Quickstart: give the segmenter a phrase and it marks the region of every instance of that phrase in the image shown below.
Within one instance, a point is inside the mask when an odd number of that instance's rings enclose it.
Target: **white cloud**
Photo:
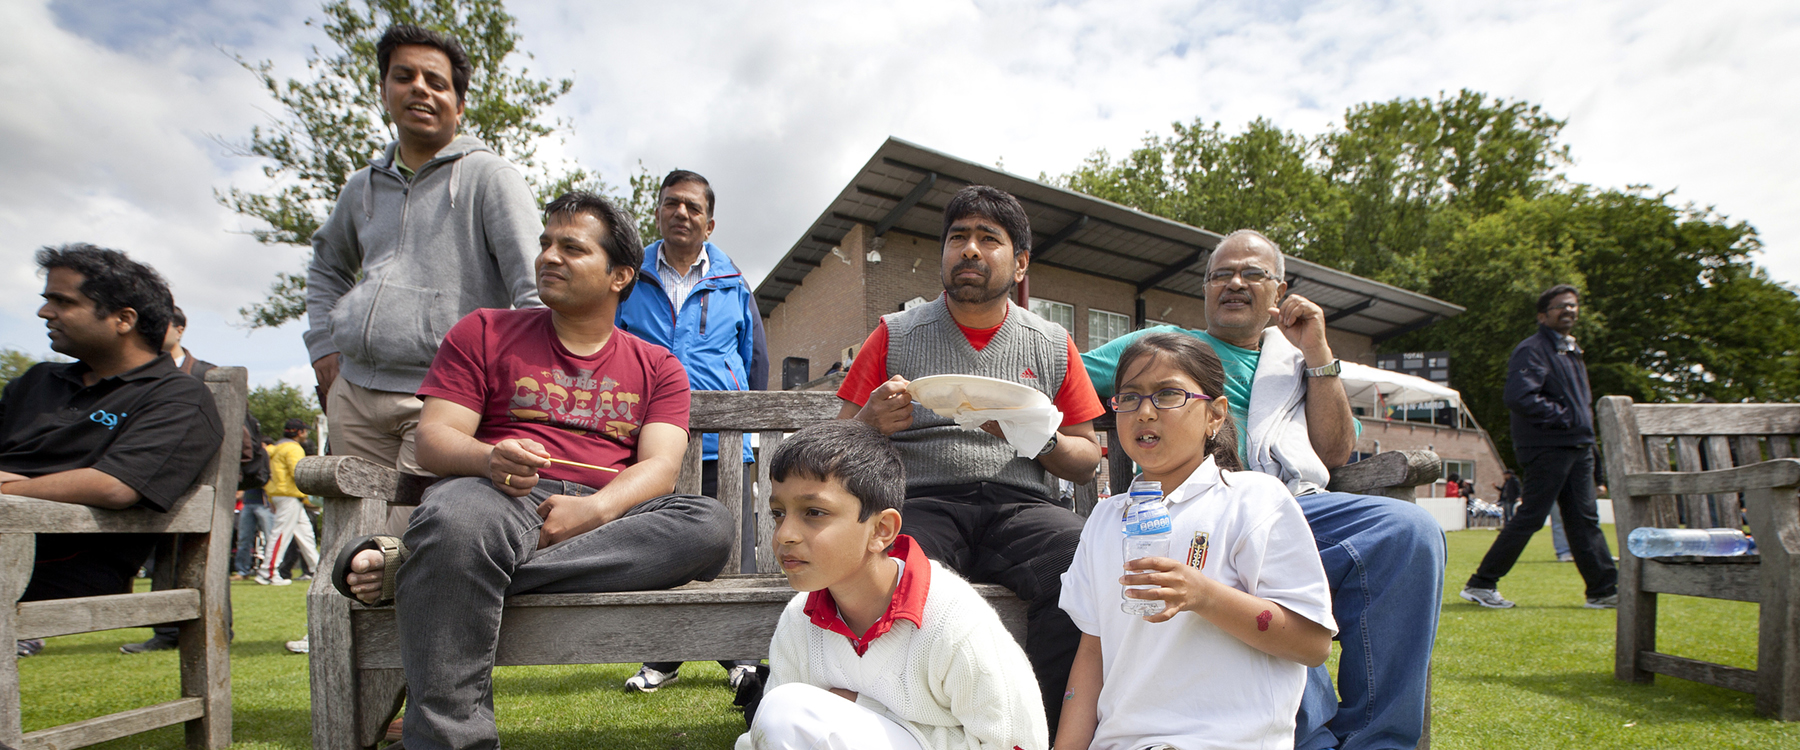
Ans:
[[[1800,81],[1788,71],[1800,57],[1800,8],[1788,2],[1563,2],[1457,3],[1067,2],[1054,4],[923,0],[890,3],[660,4],[512,3],[534,75],[573,76],[576,88],[553,110],[577,129],[545,155],[568,154],[619,185],[640,160],[657,173],[680,166],[707,174],[719,192],[719,241],[758,280],[889,134],[1025,175],[1065,173],[1096,147],[1121,154],[1174,121],[1220,121],[1231,130],[1258,116],[1303,133],[1321,133],[1357,103],[1470,89],[1540,104],[1571,123],[1563,134],[1577,158],[1570,177],[1604,186],[1647,183],[1759,226],[1768,250],[1762,259],[1780,279],[1800,284],[1799,152],[1789,146],[1786,124],[1800,120]],[[327,44],[299,18],[320,15],[309,1],[278,5],[162,1],[53,7],[26,1],[0,5],[0,136],[0,237],[0,298],[13,300],[0,315],[0,344],[44,349],[29,301],[40,287],[28,257],[35,246],[82,238],[127,249],[165,271],[190,315],[203,308],[234,356],[257,359],[256,383],[305,375],[297,326],[249,337],[225,327],[238,307],[257,299],[275,271],[297,267],[304,250],[262,247],[237,232],[248,225],[211,201],[214,188],[261,185],[255,162],[227,157],[207,135],[242,137],[272,106],[251,77],[210,45],[221,44],[276,62],[279,75],[301,75],[308,44]]]

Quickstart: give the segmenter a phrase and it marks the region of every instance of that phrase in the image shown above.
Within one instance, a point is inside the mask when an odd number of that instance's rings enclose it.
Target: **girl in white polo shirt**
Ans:
[[[1169,556],[1124,561],[1122,516],[1130,496],[1122,492],[1100,503],[1088,518],[1075,559],[1064,577],[1061,604],[1082,632],[1054,745],[1059,750],[1140,750],[1144,748],[1292,748],[1296,715],[1309,667],[1324,663],[1337,627],[1331,613],[1329,587],[1311,532],[1297,503],[1278,478],[1240,470],[1220,361],[1211,348],[1192,336],[1164,332],[1139,338],[1120,356],[1113,400],[1124,450],[1142,469],[1141,479],[1162,482],[1172,526]],[[1165,601],[1162,613],[1139,618],[1122,611],[1121,587],[1146,584],[1157,587],[1130,591],[1131,598]]]

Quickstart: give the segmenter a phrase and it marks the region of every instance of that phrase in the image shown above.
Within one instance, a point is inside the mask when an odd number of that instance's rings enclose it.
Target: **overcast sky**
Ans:
[[[1220,121],[1231,131],[1258,115],[1305,134],[1324,132],[1353,104],[1467,89],[1537,103],[1569,123],[1562,136],[1575,155],[1570,177],[1607,188],[1645,183],[1757,226],[1766,246],[1760,260],[1784,283],[1800,284],[1800,151],[1792,143],[1800,102],[1800,2],[1708,2],[1168,2],[614,3],[513,1],[533,74],[573,77],[576,86],[551,112],[574,124],[558,152],[620,184],[639,161],[655,172],[687,168],[709,176],[719,194],[715,239],[757,283],[889,135],[1023,175],[1066,173],[1098,147],[1120,155],[1173,121]],[[276,271],[301,269],[306,249],[259,245],[243,233],[254,226],[214,203],[214,190],[266,187],[257,161],[230,156],[215,138],[240,139],[274,113],[271,101],[227,53],[273,61],[280,76],[305,77],[308,49],[330,42],[305,20],[321,16],[316,3],[221,0],[6,0],[0,7],[0,267],[0,347],[49,352],[36,311],[42,284],[31,257],[38,246],[80,240],[122,249],[162,270],[191,320],[188,344],[206,360],[250,366],[252,383],[312,383],[298,324],[254,334],[235,327],[238,308],[259,299]]]

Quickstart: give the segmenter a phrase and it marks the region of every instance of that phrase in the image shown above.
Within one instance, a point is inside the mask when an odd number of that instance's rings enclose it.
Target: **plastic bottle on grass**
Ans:
[[[1641,558],[1649,558],[1688,555],[1713,556],[1729,556],[1742,555],[1754,550],[1754,543],[1742,530],[1725,528],[1703,529],[1678,529],[1641,527],[1630,532],[1627,545],[1632,555]]]
[[[1124,523],[1124,560],[1128,562],[1140,558],[1166,556],[1171,535],[1171,525],[1160,482],[1148,481],[1132,482]],[[1145,600],[1126,597],[1122,589],[1122,608],[1125,613],[1137,616],[1157,615],[1167,606],[1162,600]],[[1151,585],[1125,586],[1125,590],[1157,588]]]

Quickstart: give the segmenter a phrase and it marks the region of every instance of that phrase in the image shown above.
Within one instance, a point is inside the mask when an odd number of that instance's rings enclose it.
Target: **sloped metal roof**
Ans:
[[[1223,236],[1076,192],[997,170],[890,137],[755,289],[761,313],[766,317],[837,246],[857,222],[876,227],[877,236],[887,231],[941,243],[942,210],[953,195],[968,184],[986,184],[1005,190],[1019,198],[1030,220],[1033,234],[1032,262],[1132,284],[1141,293],[1151,288],[1202,299],[1205,260]],[[1463,312],[1461,306],[1335,270],[1290,256],[1285,263],[1290,289],[1321,305],[1332,328],[1366,335],[1379,342]]]

